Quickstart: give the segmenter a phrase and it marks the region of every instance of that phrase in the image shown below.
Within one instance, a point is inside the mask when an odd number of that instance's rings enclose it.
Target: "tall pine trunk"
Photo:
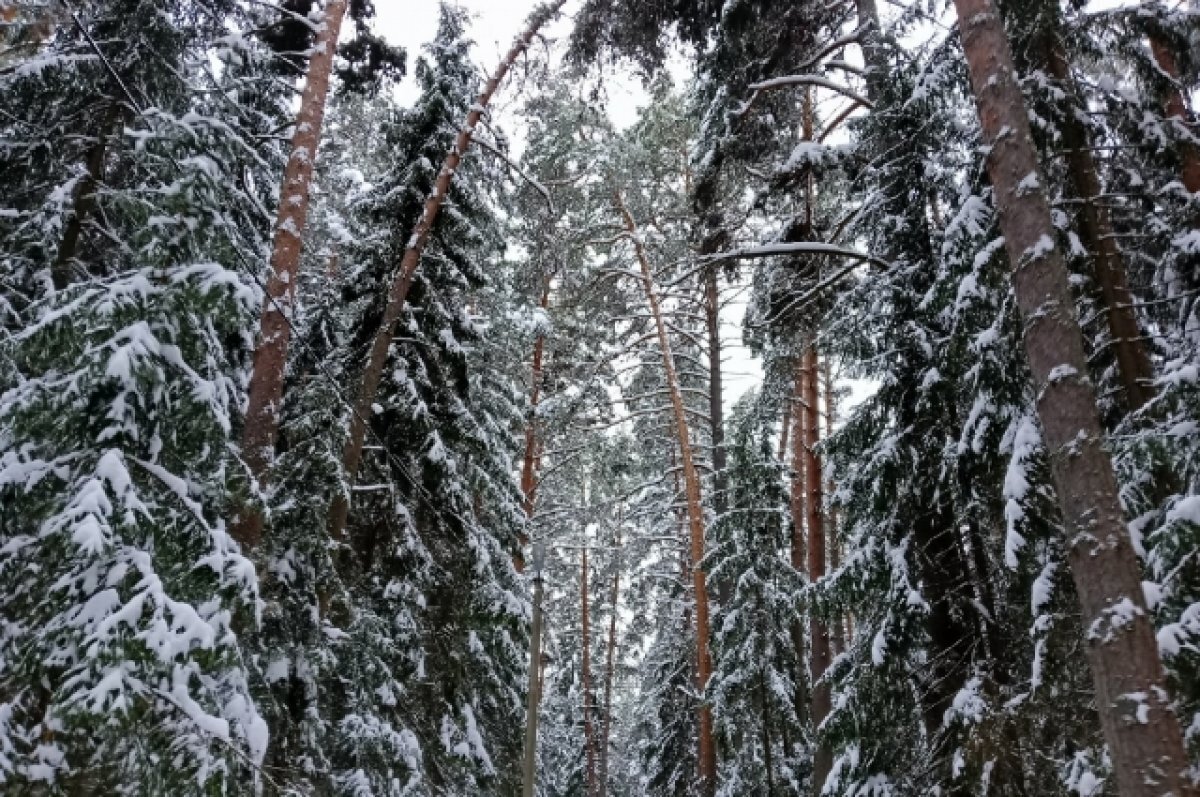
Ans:
[[[527,26],[504,57],[472,106],[438,174],[432,191],[425,201],[422,213],[415,225],[390,287],[384,311],[363,372],[343,454],[344,490],[335,497],[330,509],[329,534],[334,541],[344,541],[349,509],[349,489],[355,481],[362,458],[367,422],[383,373],[394,333],[426,245],[451,187],[453,177],[472,142],[474,133],[495,93],[519,56],[526,51],[539,30],[560,11],[566,0],[554,0],[534,11]]]
[[[536,754],[541,692],[541,654],[544,619],[542,604],[544,599],[544,544],[537,540],[534,544],[533,561],[532,619],[530,633],[530,651],[525,732],[522,769],[522,797],[533,797],[536,780]],[[527,524],[532,524],[536,506],[537,470],[540,463],[540,439],[536,420],[541,388],[545,337],[539,334],[535,342],[532,361],[530,400],[531,415],[526,424],[525,445],[520,483],[523,499],[523,508]],[[548,307],[549,287],[547,282],[538,305],[544,310]],[[519,572],[524,570],[523,554],[519,554],[517,562]],[[523,547],[529,541],[527,534],[521,541]]]
[[[264,484],[276,445],[291,327],[291,319],[308,211],[315,158],[320,140],[334,56],[348,0],[330,0],[324,11],[324,18],[309,64],[281,190],[268,278],[261,317],[258,343],[254,356],[242,442],[242,456],[250,474],[260,488]],[[231,535],[245,548],[252,549],[262,541],[263,515],[256,507],[242,506],[231,526]]]
[[[805,347],[801,366],[804,446],[806,523],[808,531],[807,562],[810,582],[815,583],[825,575],[826,545],[823,512],[823,477],[821,460],[816,450],[820,438],[819,385],[819,363],[815,344],[810,340]],[[810,607],[809,643],[810,647],[811,710],[814,732],[829,714],[831,706],[830,685],[821,681],[830,661],[828,628],[817,612]],[[814,752],[813,771],[813,793],[819,795],[832,765],[832,756],[828,743],[818,742]]]
[[[1024,323],[1024,344],[1037,391],[1037,409],[1068,537],[1068,558],[1079,599],[1100,718],[1121,797],[1158,797],[1169,793],[1180,797],[1198,793],[1184,773],[1187,763],[1179,722],[1169,707],[1165,676],[1142,592],[1141,573],[1118,498],[1117,482],[1104,443],[1094,389],[1088,378],[1082,335],[1038,166],[1026,109],[1002,22],[991,0],[955,0],[962,40],[978,110],[999,219],[1013,273],[1016,298]]]
[[[704,279],[704,310],[709,353],[709,412],[711,432],[713,478],[713,505],[718,517],[725,512],[727,505],[727,455],[724,441],[722,357],[720,331],[720,298],[717,265],[705,270]]]
[[[701,565],[705,549],[705,528],[699,475],[695,463],[685,406],[668,334],[651,268],[635,222],[619,190],[615,200],[640,265],[643,287],[655,324],[664,366],[668,390],[671,400],[684,483],[690,550],[690,566],[694,595],[697,662],[696,673],[697,689],[701,697],[698,721],[698,756],[701,795],[712,795],[716,787],[716,754],[711,706],[704,694],[712,672],[712,664],[709,648],[710,626],[706,574]]]

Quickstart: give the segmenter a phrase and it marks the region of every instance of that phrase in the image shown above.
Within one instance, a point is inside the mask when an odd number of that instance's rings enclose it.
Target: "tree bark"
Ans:
[[[727,507],[727,455],[724,441],[723,392],[719,306],[720,301],[717,266],[705,270],[705,318],[709,349],[709,412],[711,431],[713,478],[713,507],[718,516],[724,513]]]
[[[1047,48],[1049,72],[1059,83],[1069,99],[1060,125],[1072,189],[1081,204],[1078,219],[1078,230],[1082,243],[1092,257],[1095,279],[1100,293],[1113,346],[1126,410],[1137,411],[1154,396],[1153,371],[1135,314],[1123,255],[1118,245],[1109,209],[1100,199],[1103,192],[1088,133],[1078,115],[1084,109],[1070,67],[1065,50],[1056,30],[1046,32],[1051,39]]]
[[[344,541],[350,501],[349,487],[354,484],[361,461],[368,417],[382,377],[392,339],[423,252],[444,202],[451,189],[452,178],[472,142],[474,132],[497,89],[519,56],[526,51],[539,30],[560,11],[566,0],[554,0],[534,11],[525,30],[516,40],[484,87],[469,113],[442,165],[433,188],[415,225],[390,287],[383,315],[362,376],[354,413],[350,420],[348,439],[343,451],[344,491],[336,496],[330,508],[329,533],[334,541]]]
[[[260,488],[265,484],[276,443],[291,329],[290,318],[294,300],[310,197],[314,163],[320,140],[334,56],[348,0],[330,0],[324,11],[324,20],[309,64],[281,190],[265,297],[261,315],[258,343],[254,355],[242,441],[242,456],[250,474]],[[231,536],[247,549],[253,549],[261,542],[264,522],[262,512],[251,504],[239,507],[230,529]]]
[[[801,369],[803,389],[805,482],[806,504],[806,523],[808,531],[807,562],[810,582],[815,583],[825,575],[826,545],[823,512],[823,477],[821,460],[816,449],[820,439],[819,384],[819,363],[815,344],[811,341],[805,346]],[[814,730],[818,729],[831,710],[831,697],[829,684],[820,681],[829,665],[830,657],[828,628],[817,612],[810,608],[810,677],[813,685],[811,697],[811,711]],[[814,754],[813,784],[814,794],[819,796],[832,765],[832,754],[827,743],[818,741]]]
[[[588,554],[586,543],[582,551],[580,580],[581,588],[581,667],[582,701],[585,754],[585,794],[589,797],[596,796],[596,746],[594,734],[590,658],[590,630],[588,572]]]
[[[544,618],[542,605],[544,597],[544,544],[540,541],[534,544],[533,559],[534,564],[527,704],[527,710],[522,772],[522,797],[533,797],[536,780],[536,753],[541,691],[541,653]],[[540,443],[536,419],[536,413],[540,397],[544,347],[544,335],[539,335],[535,342],[532,364],[532,379],[530,393],[531,416],[526,425],[524,454],[521,481],[524,511],[527,523],[532,523],[536,506],[537,470],[540,464]],[[539,305],[544,310],[548,307],[549,287],[548,282],[543,290]],[[519,573],[524,571],[524,555],[520,552],[516,563]],[[521,541],[522,549],[529,541],[527,533]]]
[[[1079,599],[1099,713],[1121,797],[1193,796],[1198,792],[1184,773],[1187,763],[1180,726],[1169,705],[1165,676],[1142,593],[1140,569],[1122,512],[1111,461],[1105,450],[1094,388],[1088,379],[1082,336],[1039,171],[1025,106],[1003,25],[991,0],[955,0],[963,44],[988,156],[988,168],[1024,327],[1024,345],[1037,390],[1037,407],[1067,534],[1068,558]]]
[[[700,565],[705,551],[705,528],[699,476],[695,465],[686,412],[669,338],[649,261],[635,222],[621,194],[618,190],[614,198],[640,265],[644,290],[655,324],[663,360],[667,386],[671,399],[684,482],[690,543],[690,565],[694,594],[697,660],[696,675],[698,692],[701,696],[698,721],[698,756],[701,795],[713,795],[716,787],[716,755],[711,707],[704,695],[712,670],[709,643],[710,626],[706,574]]]
[[[806,468],[805,437],[803,357],[792,362],[794,385],[792,393],[787,402],[785,416],[785,433],[790,427],[791,437],[791,469],[789,491],[789,505],[792,528],[790,543],[790,564],[796,573],[805,573],[807,565],[807,547],[805,541],[806,487],[805,476]],[[797,618],[790,630],[798,669],[808,657],[802,622]],[[809,691],[798,687],[796,695],[796,714],[803,719],[809,716],[811,697]],[[802,673],[797,672],[797,681],[802,681]]]
[[[1149,41],[1152,55],[1157,65],[1171,81],[1171,86],[1164,96],[1164,108],[1169,119],[1173,120],[1191,134],[1195,134],[1195,126],[1182,92],[1179,87],[1180,71],[1174,51],[1166,41],[1157,36],[1151,35]],[[1185,139],[1180,145],[1181,171],[1181,181],[1189,193],[1194,194],[1200,191],[1200,148]]]
[[[51,266],[51,279],[55,290],[65,290],[73,281],[72,265],[77,255],[84,225],[95,210],[97,203],[96,197],[97,191],[104,178],[105,161],[108,153],[108,143],[114,127],[122,118],[122,106],[114,100],[108,107],[95,142],[88,153],[85,173],[80,179],[75,188],[71,212],[63,233],[59,249]]]
[[[536,497],[536,470],[539,463],[540,456],[536,417],[540,397],[545,339],[540,333],[535,341],[532,360],[530,403],[531,415],[526,425],[520,485],[523,497],[523,508],[527,519],[532,519]],[[518,572],[524,572],[524,548],[529,542],[528,535],[522,534],[519,541],[520,549],[514,559],[514,564]],[[549,288],[548,284],[544,287],[538,306],[544,311],[548,308]]]
[[[535,572],[533,576],[532,615],[530,638],[530,657],[528,679],[526,727],[524,740],[522,774],[522,797],[533,797],[536,781],[536,752],[542,682],[541,671],[542,657],[541,648],[544,619],[543,611],[544,589],[543,575],[544,563],[544,548],[541,543],[536,543],[533,558]]]

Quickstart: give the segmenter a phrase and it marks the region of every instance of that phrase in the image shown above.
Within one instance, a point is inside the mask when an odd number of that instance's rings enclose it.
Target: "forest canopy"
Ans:
[[[6,795],[778,797],[1190,797],[1200,791],[1200,127],[1191,107],[1200,81],[1200,17],[1191,4],[970,0],[549,0],[509,20],[497,62],[483,64],[470,9],[442,0],[431,40],[401,48],[372,0],[0,0],[0,792]],[[613,120],[632,79],[645,102]]]

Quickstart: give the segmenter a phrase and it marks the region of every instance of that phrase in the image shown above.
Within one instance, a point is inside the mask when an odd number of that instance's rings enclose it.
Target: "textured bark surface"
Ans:
[[[1162,39],[1152,35],[1149,40],[1153,58],[1159,67],[1173,84],[1164,97],[1164,107],[1168,117],[1183,127],[1191,135],[1197,134],[1187,104],[1178,83],[1180,75],[1177,59],[1171,47]],[[1186,140],[1180,144],[1181,172],[1181,181],[1187,190],[1193,194],[1200,192],[1200,148]]]
[[[826,542],[823,509],[823,481],[822,462],[816,450],[820,440],[819,365],[815,344],[810,342],[805,348],[802,363],[804,423],[804,442],[806,510],[806,523],[808,531],[807,567],[810,582],[815,582],[824,577],[826,570]],[[829,714],[831,707],[830,684],[819,682],[830,664],[830,643],[827,625],[816,612],[810,612],[810,649],[809,666],[812,683],[811,708],[813,727],[817,728]],[[832,755],[828,744],[819,742],[814,752],[813,771],[813,793],[819,795],[832,765]]]
[[[347,0],[330,0],[324,11],[324,21],[310,58],[280,195],[270,266],[249,388],[241,455],[250,473],[260,486],[265,482],[276,444],[291,328],[290,322],[309,204],[314,163],[320,139],[336,46],[347,7]],[[263,517],[257,507],[243,506],[231,524],[231,535],[245,548],[252,549],[262,541]]]
[[[469,113],[442,165],[432,190],[415,225],[390,287],[380,326],[373,341],[360,383],[354,413],[350,420],[348,439],[343,452],[343,466],[347,490],[354,482],[361,462],[366,432],[366,421],[380,383],[395,329],[435,222],[450,191],[453,177],[472,142],[474,132],[493,96],[519,56],[526,51],[539,30],[560,11],[566,0],[556,0],[538,8],[530,18],[528,26],[515,41],[485,85]],[[345,527],[349,511],[349,491],[336,495],[330,510],[329,534],[336,541],[345,541]]]
[[[690,568],[694,594],[697,660],[696,675],[698,692],[703,696],[712,671],[709,643],[710,626],[706,574],[700,565],[705,549],[705,528],[699,476],[695,463],[685,407],[668,334],[650,264],[633,218],[621,194],[616,192],[615,200],[626,230],[634,246],[641,270],[643,286],[655,325],[663,360],[668,391],[670,395],[683,475],[690,549]],[[702,795],[714,794],[716,786],[716,754],[711,706],[702,698],[699,710],[698,732],[700,791]]]
[[[1082,336],[1038,169],[1028,118],[1003,25],[991,0],[955,0],[963,44],[985,144],[989,147],[988,168],[1024,327],[1024,345],[1037,390],[1037,408],[1068,539],[1068,558],[1079,599],[1098,708],[1121,797],[1195,796],[1197,790],[1183,774],[1187,764],[1179,722],[1169,707],[1163,668],[1142,593],[1140,568],[1120,506],[1112,463],[1105,449],[1094,389],[1088,378]]]
[[[1112,340],[1126,410],[1137,411],[1154,396],[1152,366],[1134,311],[1124,258],[1117,241],[1109,209],[1101,198],[1103,190],[1087,130],[1075,110],[1083,108],[1064,48],[1056,38],[1048,46],[1048,71],[1070,99],[1070,104],[1060,124],[1072,191],[1082,204],[1079,209],[1077,231],[1092,260],[1095,279],[1105,311],[1106,320]]]

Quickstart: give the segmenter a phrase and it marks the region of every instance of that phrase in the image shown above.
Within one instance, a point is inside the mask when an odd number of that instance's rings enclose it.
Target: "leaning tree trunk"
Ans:
[[[1098,709],[1121,797],[1195,796],[1197,791],[1184,773],[1187,763],[1179,722],[1170,708],[1164,671],[1142,592],[1140,568],[1122,512],[1112,464],[1104,446],[1095,393],[1088,376],[1082,334],[1039,172],[1028,117],[1002,22],[991,0],[955,0],[962,40],[978,110],[999,219],[1013,273],[1016,298],[1024,323],[1024,345],[1037,390],[1037,407],[1068,538],[1068,557],[1081,608]]]
[[[644,290],[655,322],[669,394],[671,399],[684,482],[690,549],[690,567],[694,593],[697,661],[696,676],[698,691],[702,698],[699,706],[698,731],[700,794],[713,795],[716,787],[716,756],[712,712],[704,693],[712,672],[712,665],[709,649],[710,626],[706,574],[701,565],[705,548],[705,529],[699,476],[695,464],[686,411],[667,330],[649,261],[635,222],[619,190],[614,198],[640,265]]]
[[[266,480],[268,467],[273,458],[278,430],[288,349],[292,330],[290,321],[302,249],[302,237],[306,224],[315,158],[320,139],[334,56],[348,0],[330,0],[310,59],[280,196],[268,279],[260,323],[259,340],[254,356],[242,444],[242,456],[253,479],[261,486]],[[248,505],[241,507],[231,526],[231,535],[246,548],[253,548],[261,542],[264,520],[259,508]]]
[[[1100,292],[1111,337],[1126,410],[1137,411],[1154,396],[1152,365],[1134,311],[1124,258],[1117,241],[1109,209],[1101,198],[1103,191],[1088,132],[1080,118],[1083,108],[1064,48],[1056,29],[1046,33],[1053,38],[1047,49],[1050,74],[1057,80],[1068,98],[1068,105],[1060,125],[1072,189],[1080,203],[1078,231],[1082,242],[1092,258],[1095,279]]]
[[[804,348],[802,367],[804,425],[803,434],[805,466],[806,522],[808,532],[807,563],[810,582],[815,583],[825,575],[826,545],[823,512],[823,477],[821,460],[816,450],[820,438],[819,385],[819,363],[815,345],[811,340]],[[830,684],[820,682],[830,662],[830,646],[828,628],[817,612],[810,607],[810,676],[812,684],[811,709],[813,728],[817,729],[828,715],[831,708]],[[819,741],[814,752],[813,771],[813,793],[819,796],[832,765],[832,754],[827,743]]]
[[[362,377],[349,428],[348,439],[343,451],[344,490],[335,497],[330,510],[329,533],[334,541],[344,541],[349,508],[349,489],[355,480],[362,458],[367,419],[382,377],[394,333],[422,256],[435,222],[450,191],[453,177],[472,142],[474,132],[497,89],[519,56],[526,51],[539,30],[560,11],[566,0],[555,0],[537,9],[530,18],[527,28],[516,40],[484,87],[469,113],[442,165],[430,194],[408,240],[403,257],[393,277],[380,325],[373,341]]]

